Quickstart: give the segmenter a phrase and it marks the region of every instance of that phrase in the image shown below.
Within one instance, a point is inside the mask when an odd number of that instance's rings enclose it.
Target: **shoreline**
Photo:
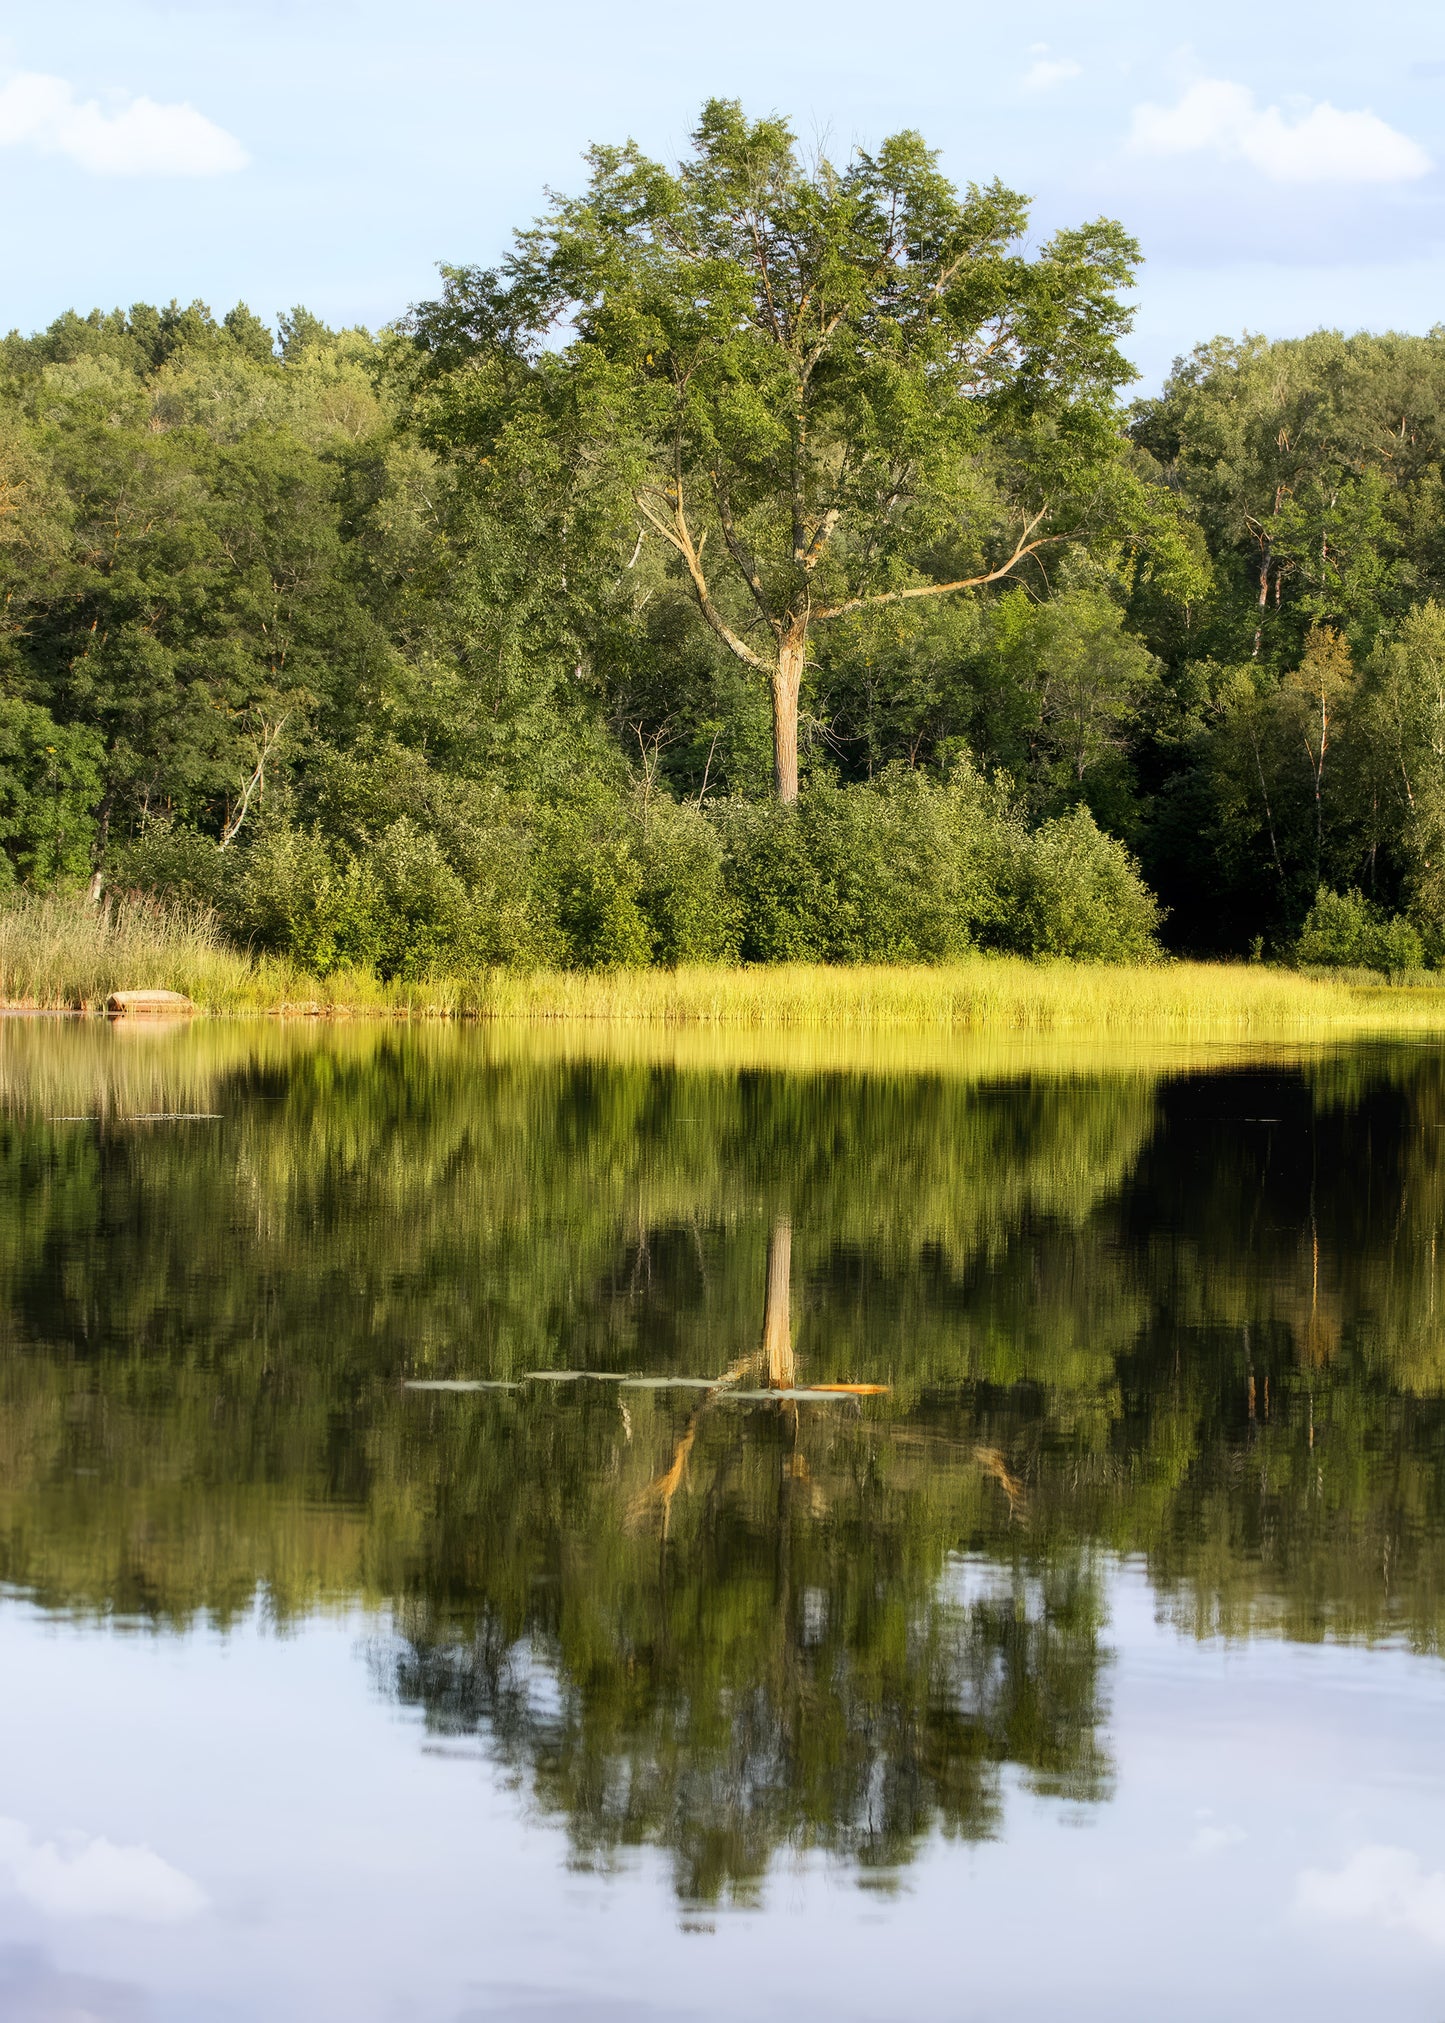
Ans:
[[[1139,966],[1092,965],[980,956],[949,965],[705,967],[597,972],[492,972],[481,976],[383,980],[368,972],[340,971],[325,979],[304,976],[285,962],[222,949],[153,949],[114,974],[34,978],[0,998],[0,1017],[112,1021],[130,1028],[174,1026],[170,1018],[112,1017],[102,1008],[112,989],[160,985],[181,990],[196,1003],[194,1018],[257,1018],[292,1023],[381,1021],[738,1031],[795,1031],[952,1035],[1004,1033],[1298,1038],[1445,1031],[1445,977],[1391,980],[1352,973],[1323,974],[1251,964],[1169,962]]]

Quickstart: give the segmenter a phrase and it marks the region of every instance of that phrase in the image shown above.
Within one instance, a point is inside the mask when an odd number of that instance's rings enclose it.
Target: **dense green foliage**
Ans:
[[[0,349],[0,879],[164,889],[214,905],[230,933],[319,967],[361,961],[394,976],[482,966],[947,955],[969,947],[1135,958],[1154,931],[1180,949],[1404,966],[1445,957],[1445,335],[1213,341],[1182,362],[1157,398],[1121,406],[1133,246],[1108,220],[1065,232],[1028,257],[1024,201],[1000,186],[954,192],[914,134],[836,168],[803,162],[784,127],[713,103],[676,171],[623,147],[594,149],[584,195],[558,200],[498,269],[446,268],[442,294],[381,336],[329,330],[298,308],[273,332],[243,305],[69,315]],[[1354,892],[1398,931],[1345,933],[1330,905]]]
[[[1356,889],[1341,895],[1322,888],[1307,916],[1295,948],[1302,964],[1395,972],[1417,970],[1424,966],[1424,949],[1418,932],[1409,921],[1398,916],[1388,918]]]

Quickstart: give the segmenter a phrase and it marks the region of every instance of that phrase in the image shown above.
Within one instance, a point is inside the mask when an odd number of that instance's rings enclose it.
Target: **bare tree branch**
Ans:
[[[637,508],[655,529],[681,556],[688,572],[699,608],[709,626],[734,655],[755,671],[770,676],[773,670],[769,662],[750,648],[728,624],[713,602],[701,560],[706,533],[695,542],[685,516],[680,478],[671,495],[655,487],[634,494]],[[671,513],[671,523],[649,502],[648,491],[665,502]]]
[[[1069,534],[1061,533],[1030,539],[1049,511],[1047,504],[1027,524],[1014,550],[1006,561],[989,571],[941,584],[929,584],[857,597],[813,613],[814,620],[827,619],[859,610],[898,602],[943,595],[968,588],[985,586],[1006,577],[1023,560],[1045,547],[1069,539]]]
[[[263,789],[265,765],[279,740],[289,718],[289,714],[283,715],[273,726],[260,717],[261,743],[256,766],[244,789],[238,806],[224,826],[219,848],[223,850],[229,847],[238,834],[247,816],[254,797]]]

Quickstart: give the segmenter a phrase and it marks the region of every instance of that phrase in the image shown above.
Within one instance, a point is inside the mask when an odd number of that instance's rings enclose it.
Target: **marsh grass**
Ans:
[[[251,955],[230,943],[212,916],[146,898],[119,898],[97,907],[71,894],[25,895],[0,907],[0,1003],[15,1009],[99,1011],[112,991],[164,987],[182,992],[205,1011],[454,1015],[474,1007],[476,988],[456,980],[387,983],[366,970],[346,970],[318,979],[283,957]]]
[[[788,1028],[879,1033],[989,1031],[1236,1038],[1326,1036],[1351,1030],[1445,1030],[1445,992],[1354,981],[1259,966],[1192,963],[1116,966],[980,956],[953,964],[932,966],[702,968],[538,975],[498,974],[489,979],[480,1009],[489,1017],[733,1028]]]
[[[383,980],[367,969],[347,969],[317,978],[284,957],[251,955],[229,943],[212,917],[152,900],[121,898],[96,909],[75,895],[26,895],[0,908],[0,1003],[14,1009],[99,1011],[113,990],[160,987],[181,991],[206,1012],[558,1022],[594,1028],[950,1037],[967,1032],[1238,1040],[1325,1038],[1356,1032],[1445,1031],[1445,992],[1433,978],[1389,983],[1353,973],[1307,973],[1255,965],[1169,963],[1129,966],[979,956],[936,966],[787,965],[552,972],[492,971],[476,975]]]

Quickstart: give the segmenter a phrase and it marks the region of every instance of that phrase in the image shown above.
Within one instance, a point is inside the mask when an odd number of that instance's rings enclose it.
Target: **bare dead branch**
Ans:
[[[713,602],[701,559],[706,535],[694,540],[685,514],[680,476],[670,496],[655,486],[634,494],[638,509],[681,556],[688,572],[699,608],[706,621],[725,646],[754,671],[771,676],[771,665],[753,650],[729,625]],[[648,502],[648,490],[665,502],[671,513],[671,524]]]
[[[1022,561],[1045,547],[1071,538],[1065,533],[1030,538],[1046,517],[1049,509],[1046,504],[1027,524],[1014,550],[1006,561],[989,571],[946,583],[921,585],[895,591],[879,592],[847,600],[841,604],[814,612],[813,617],[818,620],[828,619],[862,609],[946,594],[999,581],[1011,573]]]
[[[273,724],[268,724],[264,717],[260,718],[261,742],[256,766],[244,788],[239,804],[224,826],[219,848],[223,850],[229,847],[239,833],[255,797],[263,790],[265,767],[279,740],[289,718],[289,712]]]

